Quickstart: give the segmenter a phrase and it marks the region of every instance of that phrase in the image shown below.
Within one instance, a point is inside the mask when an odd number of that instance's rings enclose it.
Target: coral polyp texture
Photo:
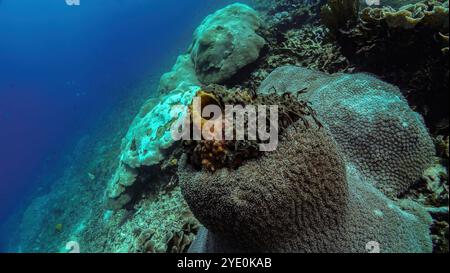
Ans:
[[[397,88],[365,74],[348,75],[344,74],[330,75],[297,67],[289,66],[277,69],[263,82],[258,92],[262,94],[291,92],[296,94],[298,99],[310,101],[324,127],[316,126],[307,129],[303,123],[298,122],[290,127],[283,136],[276,151],[264,154],[261,158],[247,161],[234,172],[226,169],[211,173],[195,170],[188,164],[180,163],[178,173],[184,195],[194,214],[208,230],[207,234],[199,237],[200,242],[195,243],[192,251],[226,252],[231,251],[294,252],[365,252],[367,243],[375,242],[380,245],[382,252],[431,252],[432,246],[429,230],[431,218],[424,208],[411,201],[399,200],[395,198],[419,178],[424,170],[433,162],[434,147],[420,116],[411,110]]]
[[[398,89],[394,86],[386,83],[366,74],[338,74],[330,75],[294,66],[287,66],[276,69],[264,80],[259,90],[262,94],[276,91],[280,93],[293,92],[299,88],[307,90],[299,96],[310,102],[314,108],[321,122],[328,128],[348,159],[354,163],[364,175],[370,178],[377,187],[390,197],[394,197],[408,189],[411,184],[421,177],[423,170],[432,163],[435,151],[433,142],[426,128],[420,115],[412,111]]]
[[[431,252],[431,242],[428,229],[431,218],[421,209],[406,211],[385,196],[346,164],[334,141],[323,129],[313,128],[307,129],[301,124],[295,124],[287,130],[276,151],[256,160],[249,161],[234,172],[224,168],[212,174],[207,172],[197,172],[181,163],[179,174],[183,193],[194,214],[209,231],[205,237],[199,236],[200,242],[195,242],[192,252],[245,252],[249,251],[268,252],[365,252],[366,244],[374,240],[381,244],[383,252]]]
[[[128,191],[135,183],[141,168],[154,166],[159,164],[166,158],[175,142],[171,133],[171,126],[177,122],[185,119],[187,113],[181,111],[181,107],[176,117],[172,111],[174,106],[185,106],[189,105],[200,87],[182,84],[169,93],[161,97],[159,102],[152,99],[147,101],[143,106],[131,125],[126,135],[122,141],[120,160],[118,167],[108,186],[108,197],[113,205],[113,207],[119,208],[130,202],[133,197],[136,193]]]

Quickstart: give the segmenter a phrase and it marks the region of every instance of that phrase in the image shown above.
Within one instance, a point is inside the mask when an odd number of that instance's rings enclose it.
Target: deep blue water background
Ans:
[[[57,172],[66,167],[61,159],[75,144],[81,135],[94,129],[99,114],[110,110],[127,96],[127,87],[146,77],[154,77],[156,82],[163,71],[169,70],[178,55],[186,49],[191,39],[192,32],[206,15],[232,1],[204,0],[81,0],[81,6],[67,6],[64,0],[1,0],[0,5],[0,224],[10,215],[21,208],[28,195],[39,186],[38,178],[45,164],[47,172]]]

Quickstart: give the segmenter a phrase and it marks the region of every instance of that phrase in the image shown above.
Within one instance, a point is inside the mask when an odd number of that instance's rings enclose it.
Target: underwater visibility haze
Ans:
[[[0,252],[174,253],[239,252],[329,252],[448,253],[448,160],[449,156],[448,99],[448,37],[449,33],[448,0],[251,0],[245,1],[163,0],[2,0],[0,7]]]

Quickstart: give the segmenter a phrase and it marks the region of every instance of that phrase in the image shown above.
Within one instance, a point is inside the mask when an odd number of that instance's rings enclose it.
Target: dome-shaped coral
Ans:
[[[432,248],[429,232],[431,217],[422,207],[412,202],[397,201],[395,197],[414,182],[433,159],[434,149],[433,144],[420,116],[411,110],[397,88],[365,74],[347,75],[343,74],[329,75],[297,67],[289,66],[276,69],[262,84],[257,93],[266,94],[292,92],[300,100],[310,101],[323,127],[315,123],[310,128],[300,121],[286,129],[276,151],[268,153],[257,159],[247,161],[235,171],[223,169],[213,173],[193,170],[189,165],[181,164],[178,171],[184,195],[194,214],[209,230],[206,235],[202,232],[192,251],[220,252],[226,251],[307,252],[366,252],[366,246],[378,245],[381,252],[431,252]],[[305,92],[296,94],[300,88]]]
[[[306,129],[302,123],[297,123],[289,128],[284,135],[276,151],[265,155],[259,159],[247,162],[234,172],[224,169],[211,173],[203,171],[197,172],[184,163],[180,165],[179,174],[184,196],[195,215],[208,229],[208,235],[199,236],[199,241],[195,242],[191,251],[198,252],[256,251],[261,252],[365,252],[368,242],[377,242],[381,247],[381,252],[424,252],[431,251],[431,241],[428,230],[430,218],[422,209],[410,204],[406,205],[407,210],[402,210],[400,206],[387,198],[364,179],[352,165],[346,165],[331,137],[323,129],[313,128]]]
[[[249,161],[234,171],[223,169],[214,172],[197,172],[186,165],[179,173],[184,195],[197,218],[212,231],[227,239],[235,238],[239,243],[239,247],[249,250],[299,251],[298,247],[290,242],[298,243],[309,240],[312,233],[320,233],[319,228],[340,226],[346,210],[347,190],[344,165],[331,138],[322,130],[315,128],[306,129],[303,124],[291,128],[285,137],[284,142],[275,152],[256,160]],[[257,234],[266,234],[263,239]],[[297,232],[300,228],[303,232]]]

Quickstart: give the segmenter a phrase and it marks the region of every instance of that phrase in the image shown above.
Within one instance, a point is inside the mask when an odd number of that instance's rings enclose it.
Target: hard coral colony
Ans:
[[[173,148],[178,159],[176,175],[187,204],[202,225],[190,251],[199,252],[257,251],[262,252],[365,252],[368,243],[374,241],[380,244],[382,252],[432,252],[433,244],[430,228],[434,223],[426,205],[404,197],[422,177],[422,173],[436,161],[435,146],[421,115],[413,111],[409,104],[420,111],[422,105],[414,105],[420,96],[436,96],[432,94],[422,94],[424,86],[437,84],[430,79],[415,89],[402,90],[389,83],[404,61],[399,56],[380,70],[371,61],[379,61],[381,50],[371,48],[370,41],[376,41],[375,47],[401,47],[399,39],[383,34],[390,29],[409,39],[419,48],[424,41],[414,35],[430,35],[431,28],[445,40],[448,34],[448,13],[448,2],[428,1],[396,10],[388,7],[360,9],[359,1],[331,0],[326,3],[313,3],[308,20],[301,19],[299,7],[283,12],[283,4],[302,1],[277,1],[267,6],[268,10],[260,15],[248,6],[233,4],[207,17],[195,32],[192,44],[185,55],[180,56],[172,71],[161,77],[160,90],[163,98],[175,90],[190,96],[193,87],[202,101],[202,108],[210,103],[222,107],[227,104],[235,105],[274,104],[279,106],[280,142],[276,152],[259,152],[255,145],[259,141],[213,140],[188,140]],[[402,72],[405,79],[411,79],[426,64],[441,66],[435,73],[448,73],[448,65],[441,64],[446,50],[436,41],[433,45],[443,56],[432,55],[417,61],[417,70]],[[433,128],[440,111],[431,109],[424,121]],[[307,68],[320,69],[325,72],[373,72],[380,78],[363,73],[337,74],[331,75]],[[128,134],[143,143],[133,127]],[[273,19],[282,13],[295,19]],[[397,79],[400,87],[408,86],[407,80]],[[206,121],[199,113],[190,111],[192,116],[200,116],[203,126]],[[297,40],[297,34],[312,38]],[[142,163],[127,166],[132,168],[149,164]],[[422,8],[422,16],[414,10]],[[419,30],[410,33],[415,26]],[[156,139],[147,144],[162,141]],[[262,23],[265,15],[267,25]]]
[[[119,158],[106,186],[104,206],[97,208],[84,222],[84,230],[76,234],[88,251],[179,252],[365,252],[375,242],[381,252],[448,252],[448,13],[448,0],[402,1],[383,1],[383,6],[367,6],[360,0],[279,0],[252,1],[254,8],[240,3],[231,4],[206,17],[194,32],[190,46],[177,59],[171,70],[161,76],[156,96],[145,101],[121,142]],[[261,138],[238,140],[172,139],[172,125],[199,118],[201,130],[210,119],[191,106],[196,97],[201,99],[200,111],[210,104],[224,109],[226,105],[239,106],[277,105],[279,143],[274,152],[258,150]],[[57,224],[52,233],[69,232],[69,224]],[[221,116],[216,121],[221,131],[230,121]],[[173,105],[183,108],[173,116]],[[269,124],[269,116],[257,123]],[[92,183],[103,178],[95,173]]]

